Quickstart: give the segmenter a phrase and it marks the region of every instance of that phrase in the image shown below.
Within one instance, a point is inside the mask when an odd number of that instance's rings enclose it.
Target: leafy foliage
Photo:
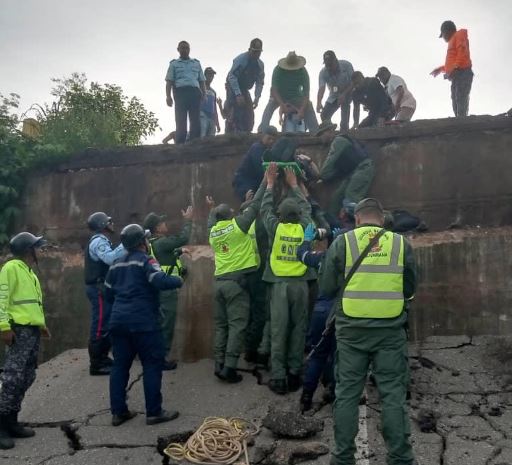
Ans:
[[[123,94],[121,87],[110,84],[101,85],[92,81],[89,85],[84,74],[74,73],[70,78],[62,79],[52,79],[54,86],[51,93],[55,98],[54,104],[46,105],[41,109],[39,117],[41,125],[43,142],[53,144],[63,144],[68,151],[72,153],[88,147],[106,147],[122,145],[138,145],[142,139],[154,133],[158,126],[158,122],[153,113],[146,110],[142,103],[135,97],[129,98]]]
[[[38,113],[37,118],[40,128],[40,135],[36,138],[25,135],[18,129],[21,123],[17,115],[20,97],[16,93],[5,96],[0,93],[0,246],[7,242],[9,233],[18,212],[18,201],[25,183],[26,176],[29,171],[61,161],[65,158],[88,147],[108,147],[122,145],[135,145],[141,143],[142,139],[152,134],[158,127],[158,122],[153,113],[148,111],[136,97],[128,98],[119,86],[109,84],[101,85],[93,82],[88,86],[85,74],[73,73],[69,79],[52,79],[54,85],[51,94],[55,99],[51,104],[31,106]]]

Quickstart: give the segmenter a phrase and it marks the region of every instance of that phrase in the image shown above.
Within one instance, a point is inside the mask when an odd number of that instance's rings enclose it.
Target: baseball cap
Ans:
[[[383,73],[389,73],[390,75],[390,72],[388,68],[384,66],[382,66],[378,68],[376,75],[376,77],[378,77]]]
[[[357,203],[354,209],[354,214],[356,214],[363,210],[370,208],[378,210],[380,213],[384,213],[384,209],[379,201],[373,198],[366,198]]]
[[[444,21],[441,26],[441,32],[439,36],[441,39],[443,32],[450,31],[456,31],[456,27],[453,21],[449,20],[445,21]]]
[[[152,212],[145,217],[143,225],[144,229],[148,229],[153,232],[155,228],[166,219],[166,215],[157,215],[156,213]]]
[[[211,73],[216,74],[216,71],[211,67],[207,67],[206,69],[205,67],[204,74]]]

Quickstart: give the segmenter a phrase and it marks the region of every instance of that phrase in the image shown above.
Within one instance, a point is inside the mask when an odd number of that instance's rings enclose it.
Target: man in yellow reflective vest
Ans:
[[[36,249],[46,244],[43,237],[37,237],[27,232],[21,232],[12,238],[9,245],[14,258],[4,264],[0,272],[0,323],[1,339],[7,347],[5,362],[1,377],[0,402],[0,449],[9,449],[15,446],[12,438],[25,438],[34,436],[34,430],[18,424],[18,414],[21,408],[21,404],[26,392],[35,380],[38,354],[41,335],[49,338],[50,334],[46,326],[42,302],[42,293],[39,281],[31,267],[37,266]]]
[[[417,285],[413,249],[401,235],[386,231],[369,252],[346,285],[344,280],[353,265],[372,239],[381,231],[384,223],[384,211],[376,199],[364,199],[355,206],[356,229],[338,237],[328,250],[320,272],[319,284],[321,293],[329,297],[337,297],[336,320],[337,357],[336,364],[336,400],[334,406],[335,434],[335,448],[330,465],[355,465],[355,439],[358,430],[359,402],[366,381],[368,369],[371,364],[379,393],[382,411],[382,434],[387,445],[387,465],[412,465],[414,461],[413,452],[409,441],[410,429],[406,400],[406,395],[409,372],[407,357],[407,347],[405,302],[413,297]]]
[[[188,244],[191,235],[193,211],[192,207],[188,206],[187,210],[182,210],[182,215],[185,221],[181,232],[177,235],[169,235],[165,215],[158,215],[152,212],[147,215],[144,221],[143,227],[150,230],[151,234],[150,243],[150,255],[155,257],[164,272],[177,277],[181,277],[186,271],[183,267],[179,257],[183,251],[182,247]],[[176,361],[171,359],[171,352],[176,320],[178,305],[178,289],[164,290],[159,292],[160,310],[166,353],[164,370],[172,370],[176,369],[177,365]]]
[[[258,269],[258,257],[249,230],[257,215],[259,210],[264,190],[260,187],[249,206],[235,218],[233,209],[226,204],[221,204],[214,208],[214,200],[208,195],[207,202],[211,209],[210,215],[208,220],[209,242],[214,252],[215,260],[215,308],[214,312],[215,330],[214,356],[215,360],[215,374],[219,379],[231,383],[241,382],[242,378],[236,371],[239,357],[244,348],[246,329],[249,321],[250,307],[250,300],[248,290],[248,275]]]
[[[297,179],[292,169],[286,169],[279,174],[283,174],[290,189],[288,196],[277,208],[277,216],[274,212],[274,202],[273,189],[278,175],[278,168],[275,163],[271,163],[266,173],[267,185],[261,208],[261,214],[270,239],[271,248],[263,279],[270,284],[270,327],[271,349],[271,379],[268,387],[277,394],[283,394],[300,389],[302,385],[302,373],[307,323],[308,295],[308,285],[307,281],[316,277],[316,273],[300,262],[297,257],[297,250],[304,240],[304,229],[311,221],[311,207],[298,186]]]

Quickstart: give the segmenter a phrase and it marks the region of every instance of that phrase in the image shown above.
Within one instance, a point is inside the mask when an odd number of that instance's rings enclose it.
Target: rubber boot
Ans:
[[[225,365],[219,362],[215,362],[215,366],[214,375],[219,378],[220,378],[220,374],[222,371]]]
[[[268,384],[269,389],[275,393],[279,395],[283,395],[287,393],[288,391],[287,384],[287,380],[285,379],[271,379]]]
[[[5,415],[0,415],[0,449],[5,450],[14,448],[15,444],[11,436],[8,431],[7,426],[7,420]]]
[[[236,369],[228,367],[224,367],[218,376],[220,379],[229,383],[237,383],[242,381],[243,377],[239,374],[236,371]]]
[[[313,394],[313,393],[306,391],[303,390],[300,400],[301,410],[302,413],[308,411],[312,408]]]
[[[12,413],[7,416],[7,429],[11,437],[16,438],[27,438],[35,436],[35,431],[31,428],[23,426],[18,422],[18,413]]]

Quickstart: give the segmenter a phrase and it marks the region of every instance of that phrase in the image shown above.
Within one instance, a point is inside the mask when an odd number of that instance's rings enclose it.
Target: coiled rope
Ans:
[[[232,418],[228,419],[217,417],[208,417],[198,429],[188,440],[184,445],[173,443],[169,444],[164,451],[166,455],[175,460],[187,460],[195,464],[205,465],[226,464],[232,464],[238,460],[243,453],[246,465],[249,465],[249,460],[247,448],[247,438],[259,434],[259,427],[253,423],[240,418]]]

